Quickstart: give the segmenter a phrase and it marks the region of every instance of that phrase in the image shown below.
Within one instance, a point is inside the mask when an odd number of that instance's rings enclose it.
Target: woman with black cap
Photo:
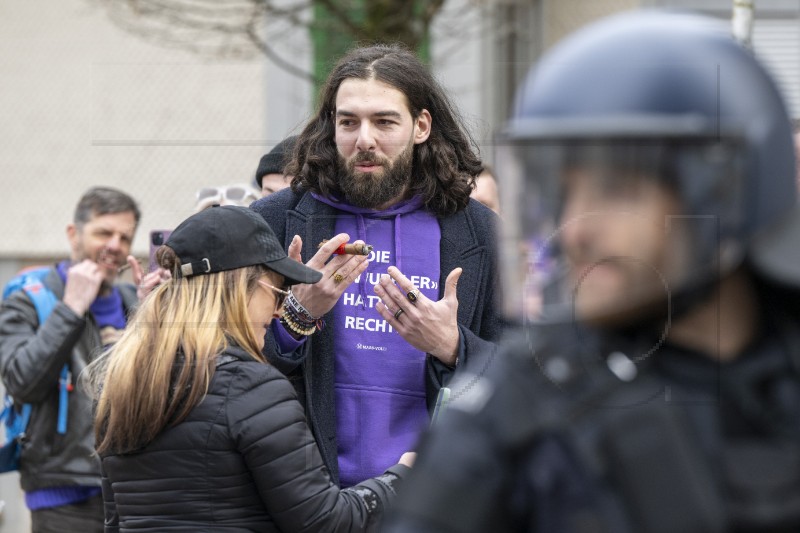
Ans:
[[[96,447],[101,458],[107,531],[368,531],[376,529],[385,506],[395,493],[397,482],[414,458],[408,453],[383,475],[342,491],[331,482],[290,382],[261,356],[265,332],[272,319],[277,318],[288,286],[297,283],[316,283],[321,274],[289,258],[263,218],[245,207],[223,206],[199,212],[180,224],[157,254],[159,264],[172,272],[172,279],[159,287],[143,302],[121,341],[91,368],[90,378],[99,391],[95,419]]]

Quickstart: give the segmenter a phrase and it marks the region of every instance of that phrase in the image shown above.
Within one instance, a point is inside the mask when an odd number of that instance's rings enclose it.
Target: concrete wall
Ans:
[[[68,252],[65,230],[79,196],[92,185],[115,186],[133,195],[140,203],[143,215],[133,252],[143,258],[148,255],[147,232],[153,228],[171,228],[193,211],[196,190],[201,187],[251,181],[260,157],[307,117],[311,95],[309,83],[290,76],[260,57],[245,62],[204,59],[187,52],[160,47],[123,32],[111,22],[99,3],[88,0],[0,0],[0,115],[4,120],[0,133],[0,228],[0,284],[4,284],[20,267],[66,256]],[[28,513],[21,501],[18,476],[14,473],[0,476],[0,500],[5,500],[0,532],[14,533],[29,530]],[[285,32],[276,44],[300,67],[309,62],[303,32]]]
[[[133,251],[142,257],[147,253],[146,232],[154,228],[171,228],[193,211],[195,191],[201,187],[251,181],[260,156],[307,117],[311,91],[308,83],[288,75],[260,58],[239,62],[202,59],[188,52],[162,48],[127,34],[111,23],[103,10],[87,0],[35,0],[12,4],[7,0],[0,3],[0,74],[3,80],[0,104],[4,125],[0,130],[0,175],[7,194],[0,195],[0,224],[5,229],[0,245],[0,259],[44,259],[66,254],[65,229],[79,196],[90,186],[100,184],[118,187],[133,195],[141,204],[143,217]],[[299,66],[307,60],[300,45],[293,58]]]

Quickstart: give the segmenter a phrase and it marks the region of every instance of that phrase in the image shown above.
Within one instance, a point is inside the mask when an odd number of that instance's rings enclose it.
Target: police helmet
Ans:
[[[729,27],[714,19],[683,12],[639,11],[612,16],[576,32],[550,50],[531,71],[519,89],[512,116],[497,138],[496,166],[503,181],[503,275],[505,312],[510,318],[551,316],[575,312],[575,300],[585,285],[595,294],[618,273],[628,268],[627,281],[616,285],[633,311],[645,301],[669,301],[677,295],[715,282],[747,261],[762,275],[784,283],[800,284],[800,222],[796,207],[795,156],[789,117],[776,85],[754,55],[731,38]],[[658,211],[659,203],[635,203],[655,186],[676,200],[676,205]],[[645,250],[664,235],[667,258]],[[613,234],[627,233],[632,242],[614,249]],[[619,267],[619,271],[600,272],[604,263]],[[604,202],[595,202],[597,189],[604,190]],[[578,196],[591,199],[589,203],[577,207]],[[649,276],[641,291],[632,285]],[[588,280],[597,273],[595,285]]]

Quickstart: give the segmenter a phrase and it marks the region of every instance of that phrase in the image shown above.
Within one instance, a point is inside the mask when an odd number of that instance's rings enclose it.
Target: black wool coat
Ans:
[[[458,309],[458,322],[460,334],[459,369],[465,367],[478,374],[483,373],[491,363],[502,328],[499,311],[494,302],[498,285],[496,235],[497,214],[471,198],[468,206],[455,214],[438,218],[441,231],[439,297],[443,298],[446,278],[454,268],[463,267],[463,272],[457,285]],[[292,354],[280,354],[272,333],[268,331],[264,351],[266,357],[285,372],[297,389],[324,460],[334,480],[338,482],[338,469],[334,385],[333,332],[328,328],[315,334]],[[316,244],[335,235],[336,217],[343,212],[313,198],[310,193],[297,193],[288,188],[253,203],[251,208],[263,216],[287,250],[295,234],[303,238],[302,260],[307,263],[318,249]],[[440,388],[450,380],[455,371],[429,355],[427,359],[426,386],[427,406],[432,410]]]

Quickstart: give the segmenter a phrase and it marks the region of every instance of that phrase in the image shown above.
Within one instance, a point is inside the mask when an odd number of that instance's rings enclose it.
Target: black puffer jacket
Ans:
[[[341,490],[331,482],[292,386],[282,374],[273,367],[256,361],[241,349],[232,346],[221,355],[207,395],[181,423],[165,430],[152,442],[135,454],[102,456],[103,478],[107,531],[266,532],[331,532],[372,531],[376,529],[384,508],[395,492],[396,483],[407,468],[398,464],[382,476],[368,480],[350,489]]]

